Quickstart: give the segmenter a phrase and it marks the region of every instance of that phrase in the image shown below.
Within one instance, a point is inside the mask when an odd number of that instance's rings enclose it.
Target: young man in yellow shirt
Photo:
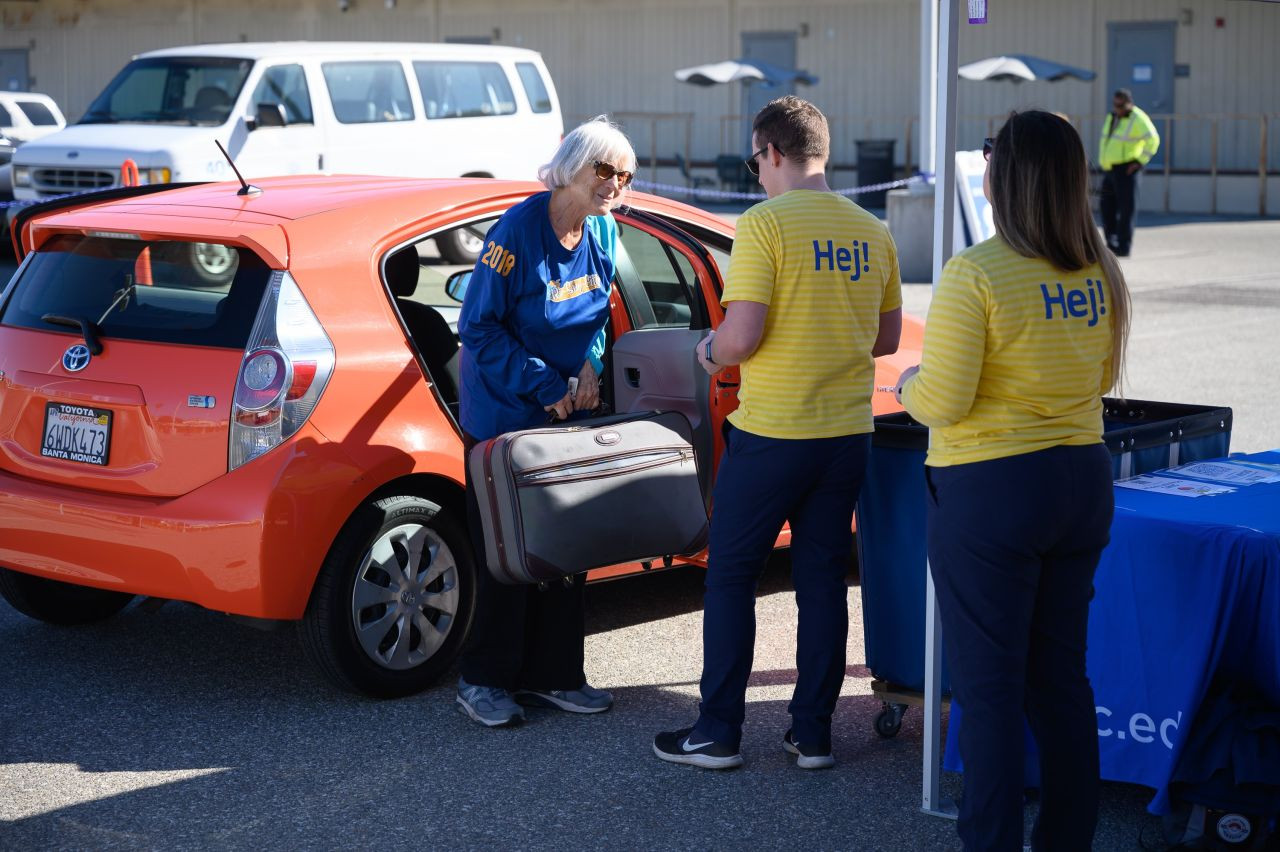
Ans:
[[[814,105],[789,95],[769,103],[754,119],[750,168],[770,198],[741,215],[722,299],[727,315],[717,331],[698,344],[697,356],[709,374],[740,364],[739,408],[730,415],[715,489],[704,610],[704,659],[699,720],[690,728],[657,734],[653,748],[660,759],[716,770],[741,766],[740,743],[755,636],[754,606],[757,582],[784,522],[792,524],[792,573],[799,612],[796,685],[789,708],[793,722],[782,743],[804,769],[832,766],[830,724],[844,675],[848,620],[846,574],[852,543],[851,523],[870,449],[874,357],[897,350],[901,326],[901,288],[895,245],[882,222],[828,187],[824,171],[830,148],[827,120]]]

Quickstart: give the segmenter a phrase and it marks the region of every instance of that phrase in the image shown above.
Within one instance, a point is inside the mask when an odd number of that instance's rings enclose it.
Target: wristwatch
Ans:
[[[715,337],[707,338],[704,348],[704,357],[707,362],[713,364],[717,364],[712,356],[712,345]]]

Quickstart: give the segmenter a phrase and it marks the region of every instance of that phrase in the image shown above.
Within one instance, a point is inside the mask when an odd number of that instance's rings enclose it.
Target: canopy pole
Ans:
[[[929,175],[935,173],[935,154],[934,117],[937,105],[938,49],[938,0],[920,0],[921,18],[920,122],[919,141],[919,170]]]
[[[942,0],[941,13],[936,82],[938,98],[934,145],[937,156],[935,168],[933,255],[933,287],[936,292],[945,262],[951,257],[954,247],[956,195],[955,158],[958,25],[957,5],[965,0]],[[957,810],[953,802],[941,800],[939,785],[941,762],[941,682],[942,630],[931,569],[926,559],[926,614],[924,727],[922,811],[933,816],[956,818]]]

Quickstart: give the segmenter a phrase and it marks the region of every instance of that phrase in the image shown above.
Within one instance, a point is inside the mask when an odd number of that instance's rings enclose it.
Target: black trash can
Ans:
[[[928,430],[904,412],[876,416],[872,451],[856,514],[857,541],[867,667],[873,678],[873,692],[883,697],[885,707],[874,726],[881,736],[895,736],[908,700],[924,691],[926,561],[924,463],[928,446]],[[1112,453],[1114,476],[1118,479],[1189,462],[1228,456],[1233,410],[1214,406],[1104,398],[1104,442]],[[944,661],[942,690],[949,693],[949,678]]]
[[[856,141],[857,169],[857,186],[866,186],[890,182],[894,180],[894,148],[896,139],[869,139]],[[885,208],[887,201],[887,189],[857,195],[853,198],[860,206],[870,208]]]

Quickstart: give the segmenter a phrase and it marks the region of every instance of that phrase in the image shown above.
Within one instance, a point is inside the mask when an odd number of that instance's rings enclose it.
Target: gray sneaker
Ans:
[[[582,686],[575,690],[555,690],[545,691],[525,689],[519,690],[515,693],[516,699],[523,699],[530,703],[552,706],[569,712],[591,714],[607,711],[612,706],[613,698],[609,692],[595,688],[584,682]]]
[[[458,691],[456,702],[471,719],[487,727],[507,726],[522,721],[525,717],[524,709],[513,699],[511,693],[502,688],[469,684],[461,677],[458,682]]]

